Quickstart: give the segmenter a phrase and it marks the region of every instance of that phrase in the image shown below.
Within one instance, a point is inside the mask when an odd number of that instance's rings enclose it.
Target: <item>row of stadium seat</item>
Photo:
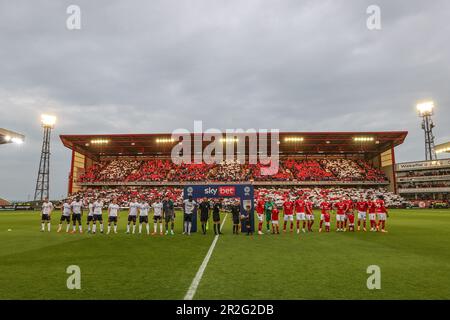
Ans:
[[[285,200],[303,196],[310,197],[315,207],[319,206],[325,196],[332,201],[336,201],[343,196],[349,196],[353,201],[358,201],[361,196],[366,199],[371,198],[376,198],[380,195],[384,197],[385,202],[388,207],[399,207],[406,204],[403,198],[383,188],[369,188],[365,189],[357,188],[301,188],[297,187],[277,188],[269,188],[255,187],[255,201],[263,197],[271,197],[280,208]],[[172,187],[162,187],[158,188],[154,187],[122,187],[118,188],[98,189],[88,189],[75,193],[70,196],[71,201],[78,196],[86,201],[92,202],[99,197],[106,205],[115,198],[122,207],[126,207],[134,198],[143,199],[153,203],[157,198],[161,199],[166,196],[173,200],[176,206],[181,207],[183,199],[183,189]],[[225,199],[225,205],[231,200]]]
[[[158,159],[145,161],[120,159],[97,164],[87,169],[85,173],[79,177],[79,182],[120,182],[167,181],[217,181],[224,182],[247,181],[370,181],[380,182],[388,180],[383,172],[373,167],[368,163],[362,160],[338,159],[307,160],[289,159],[281,160],[278,172],[269,176],[261,174],[262,164],[241,164],[236,161],[226,161],[220,164],[186,164],[176,165],[169,160]]]

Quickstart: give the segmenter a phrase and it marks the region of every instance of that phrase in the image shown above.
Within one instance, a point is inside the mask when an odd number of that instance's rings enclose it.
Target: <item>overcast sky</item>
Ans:
[[[438,143],[450,140],[450,26],[449,22],[450,1],[374,1],[349,0],[317,1],[190,0],[136,1],[90,0],[86,1],[0,0],[0,126],[26,134],[26,144],[0,146],[0,197],[15,200],[25,200],[33,195],[39,160],[42,135],[39,120],[40,113],[54,113],[59,119],[52,138],[51,178],[51,196],[56,199],[66,194],[71,151],[63,147],[59,139],[60,134],[172,132],[175,128],[192,129],[194,120],[202,120],[207,128],[277,128],[283,131],[333,131],[408,130],[409,134],[404,144],[397,149],[397,161],[423,160],[423,137],[415,110],[416,101],[432,98],[436,103],[435,132]],[[81,7],[81,30],[70,31],[66,27],[66,9],[72,3]],[[381,8],[381,30],[368,31],[366,8],[375,3]]]

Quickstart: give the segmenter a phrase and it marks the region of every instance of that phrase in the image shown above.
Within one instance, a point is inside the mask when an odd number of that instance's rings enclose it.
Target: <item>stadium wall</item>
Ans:
[[[385,173],[389,181],[388,190],[397,194],[398,192],[396,183],[395,168],[395,157],[394,148],[390,148],[392,149],[386,151],[377,157],[379,160],[378,159],[380,169]]]
[[[87,166],[87,158],[83,155],[75,151],[72,151],[71,169],[69,179],[69,184],[68,191],[69,195],[71,193],[80,191],[82,187],[78,182],[80,175],[84,173]]]

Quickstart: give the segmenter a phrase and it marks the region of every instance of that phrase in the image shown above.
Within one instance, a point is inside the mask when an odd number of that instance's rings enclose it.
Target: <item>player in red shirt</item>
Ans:
[[[296,222],[297,230],[297,234],[301,233],[300,232],[300,221],[303,221],[303,227],[302,231],[305,232],[306,223],[305,204],[305,200],[304,202],[303,198],[297,198],[297,199],[294,203],[294,208],[296,213],[296,217],[297,223]]]
[[[308,231],[311,232],[312,232],[312,226],[314,223],[313,204],[312,200],[311,202],[312,197],[310,197],[306,202],[305,200],[306,215]]]
[[[325,230],[326,232],[330,232],[331,218],[331,216],[328,210],[327,212],[323,214],[323,219],[325,222]]]
[[[284,221],[283,230],[285,232],[286,232],[287,222],[290,221],[290,232],[293,232],[293,228],[294,224],[293,220],[294,202],[287,199],[283,204]]]
[[[376,203],[373,199],[369,199],[368,204],[368,210],[370,225],[370,231],[372,231],[372,232],[376,231],[377,224],[376,223]]]
[[[272,234],[279,234],[279,211],[277,207],[275,205],[272,211],[271,217],[272,227]],[[276,233],[275,231],[276,229]]]
[[[264,218],[264,212],[265,200],[264,198],[260,198],[257,203],[256,208],[257,215],[258,221],[258,234],[261,235],[263,234],[262,229]]]
[[[375,201],[375,205],[376,211],[378,218],[378,223],[377,228],[376,226],[377,231],[382,231],[380,232],[386,233],[385,226],[385,222],[388,214],[383,197],[384,196],[379,196],[379,198]]]
[[[349,231],[354,232],[355,230],[355,218],[354,211],[352,210],[350,211],[349,211],[347,215],[348,221]]]
[[[329,216],[330,214],[330,210],[332,210],[332,204],[326,200],[328,199],[326,198],[324,198],[320,205],[321,210],[320,223],[319,228],[319,232],[322,232],[323,223],[325,219],[325,215],[328,213]]]
[[[361,224],[361,220],[363,223],[363,230],[366,231],[366,217],[368,206],[368,202],[364,200],[365,199],[361,196],[359,200],[356,204],[357,212],[358,210],[358,225],[357,230],[360,231]]]
[[[354,208],[354,204],[349,195],[347,195],[345,201],[347,203],[347,207],[344,218],[344,233],[347,229],[348,214],[353,213]]]
[[[336,211],[336,231],[339,232],[344,231],[344,226],[345,216],[348,209],[348,202],[343,199],[342,198],[339,202],[335,203]]]

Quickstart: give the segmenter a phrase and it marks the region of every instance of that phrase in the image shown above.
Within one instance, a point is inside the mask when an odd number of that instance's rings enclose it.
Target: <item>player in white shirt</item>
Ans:
[[[73,229],[71,233],[75,233],[76,231],[76,227],[78,221],[79,231],[81,233],[83,233],[82,227],[82,223],[81,219],[83,211],[83,203],[78,196],[77,196],[75,200],[71,202],[70,207],[71,205],[72,217]]]
[[[113,199],[108,208],[108,219],[107,234],[110,234],[111,227],[111,223],[114,223],[114,233],[117,234],[117,230],[118,212],[120,211],[120,207],[117,203],[117,199]]]
[[[68,233],[69,232],[70,224],[71,207],[70,204],[69,199],[66,199],[64,202],[62,207],[61,208],[62,213],[57,231],[58,233],[61,232],[62,227],[64,220],[66,223],[66,233]]]
[[[148,214],[150,209],[150,205],[144,200],[141,204],[139,210],[139,234],[143,233],[142,232],[142,226],[145,222],[147,234],[148,236],[150,233],[150,229],[148,221]]]
[[[103,206],[103,202],[99,199],[97,198],[95,202],[94,200],[93,207],[93,224],[92,233],[94,234],[96,233],[97,225],[97,221],[99,222],[100,230],[101,233],[103,233],[103,218],[102,214]]]
[[[133,234],[135,233],[136,223],[137,216],[140,205],[136,198],[133,198],[132,202],[129,203],[129,209],[128,220],[127,229],[126,233],[129,234],[130,232],[130,227],[131,221],[133,224],[132,232]]]
[[[52,203],[47,199],[49,198],[45,198],[43,203],[42,206],[41,225],[41,232],[44,232],[45,230],[45,223],[47,223],[47,227],[49,233],[51,229],[51,215],[53,208],[54,208]]]
[[[197,204],[190,195],[187,199],[183,201],[184,221],[184,225],[183,234],[185,234],[190,235],[191,231],[192,223],[192,218],[194,210]]]
[[[88,210],[89,210],[87,218],[87,232],[90,233],[91,231],[91,225],[93,221],[94,208],[93,203],[94,202],[89,201],[88,204]]]
[[[152,207],[154,211],[154,231],[152,234],[152,235],[156,235],[157,233],[157,226],[159,222],[160,235],[163,235],[163,228],[162,215],[163,203],[159,200],[161,199],[156,199],[156,202],[152,204]]]

